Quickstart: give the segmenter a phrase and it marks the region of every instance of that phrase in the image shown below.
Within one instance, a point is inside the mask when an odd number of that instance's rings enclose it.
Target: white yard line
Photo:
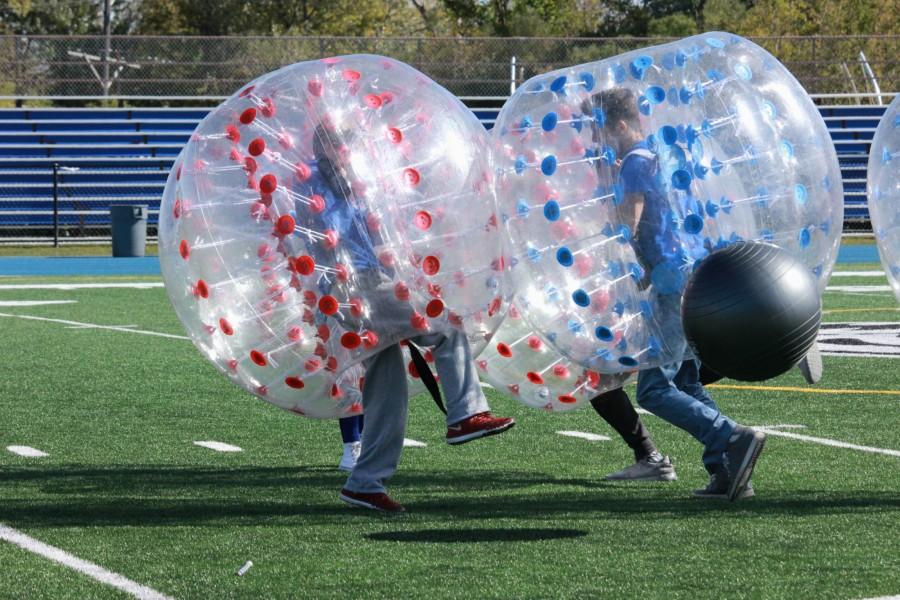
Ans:
[[[194,445],[204,447],[219,452],[241,452],[243,448],[233,445],[216,441],[193,441]]]
[[[864,599],[867,600],[900,600],[900,595],[896,595],[892,596],[883,596]]]
[[[107,570],[93,563],[79,558],[60,549],[37,540],[19,531],[0,523],[0,538],[25,550],[43,557],[67,567],[94,579],[102,583],[116,588],[140,600],[172,600],[172,598],[146,586],[139,584],[116,573]]]
[[[84,289],[113,289],[117,288],[136,289],[147,289],[164,288],[164,282],[119,282],[117,283],[64,283],[42,284],[0,284],[0,290],[61,290],[66,291]]]
[[[872,286],[856,285],[845,285],[841,286],[826,286],[826,292],[855,293],[871,293],[892,292],[891,286],[887,285]]]
[[[570,437],[578,438],[593,442],[600,441],[610,441],[611,438],[601,435],[586,432],[576,431],[570,431],[557,431],[557,434]]]
[[[12,445],[5,448],[10,452],[20,456],[34,458],[39,458],[48,456],[50,455],[38,449],[28,446]]]
[[[827,446],[855,450],[863,452],[873,453],[896,457],[900,457],[900,451],[896,450],[865,446],[840,441],[827,438],[816,437],[761,427],[755,427],[756,430],[762,431],[768,435],[779,436],[822,445]]]
[[[403,445],[405,447],[421,448],[428,447],[426,443],[411,439],[405,437]]]
[[[135,329],[130,326],[125,327],[121,326],[109,326],[91,323],[87,323],[58,319],[47,318],[28,315],[0,313],[0,317],[15,318],[57,323],[72,326],[79,328],[101,329],[133,333],[161,337],[171,339],[188,340],[189,337],[158,332]]]
[[[43,301],[16,300],[12,301],[0,301],[0,307],[27,307],[49,305],[72,304],[78,302],[73,300],[61,300]]]
[[[884,271],[877,271],[834,271],[831,275],[832,278],[837,277],[885,277],[886,275]]]

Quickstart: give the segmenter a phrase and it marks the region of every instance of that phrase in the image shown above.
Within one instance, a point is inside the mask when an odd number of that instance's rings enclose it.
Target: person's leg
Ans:
[[[703,372],[700,363],[696,360],[692,359],[683,361],[673,380],[675,387],[688,394],[714,411],[721,412],[715,402],[706,390],[701,380]],[[702,461],[711,475],[725,462],[724,453],[716,454],[712,451],[706,448]]]
[[[346,490],[361,493],[385,493],[385,483],[396,471],[402,451],[408,408],[407,387],[402,353],[399,345],[392,345],[365,361],[366,371],[363,389],[363,406],[368,424],[362,435],[361,454],[345,485]]]
[[[636,462],[653,455],[657,450],[649,434],[624,389],[618,388],[603,393],[591,399],[591,405],[600,417],[604,419],[622,438],[625,442],[634,452]]]
[[[343,443],[346,444],[360,441],[362,415],[347,417],[339,419],[339,424]]]

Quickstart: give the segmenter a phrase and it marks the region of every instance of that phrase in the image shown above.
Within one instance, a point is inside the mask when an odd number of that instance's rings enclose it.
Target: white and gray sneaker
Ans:
[[[711,475],[708,485],[704,488],[696,489],[693,493],[694,497],[708,499],[727,500],[729,497],[728,493],[730,485],[730,481],[726,472],[719,472]],[[756,496],[752,486],[752,482],[748,481],[746,486],[736,499],[746,499]]]
[[[669,457],[663,455],[657,451],[645,458],[622,470],[605,476],[604,479],[608,481],[673,481],[677,480],[677,476],[675,472],[674,467]]]
[[[339,470],[348,472],[352,471],[356,464],[360,454],[361,448],[361,444],[360,440],[355,442],[345,443],[342,457],[339,463],[338,468]]]
[[[798,363],[797,368],[802,374],[807,383],[811,384],[815,384],[819,382],[823,373],[823,365],[821,353],[817,341],[812,346],[805,357]]]

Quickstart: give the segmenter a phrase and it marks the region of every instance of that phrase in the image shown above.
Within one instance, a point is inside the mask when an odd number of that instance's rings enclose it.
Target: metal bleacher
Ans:
[[[150,235],[154,236],[161,197],[169,169],[199,121],[208,113],[207,108],[0,108],[0,243],[44,242],[53,238],[54,220],[58,219],[60,241],[93,241],[109,238],[110,205],[136,203],[149,205]],[[865,191],[869,146],[885,107],[877,105],[821,105],[820,111],[825,119],[840,160],[845,196],[845,228],[866,229],[868,221]],[[499,107],[473,109],[485,126],[491,128]],[[58,216],[54,217],[54,194],[57,199]]]

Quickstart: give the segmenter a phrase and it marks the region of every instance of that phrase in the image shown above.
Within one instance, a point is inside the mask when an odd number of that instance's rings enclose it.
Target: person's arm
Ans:
[[[644,193],[628,193],[624,195],[623,201],[617,208],[617,215],[621,223],[627,225],[635,236],[637,232],[637,227],[642,215],[644,206]]]

